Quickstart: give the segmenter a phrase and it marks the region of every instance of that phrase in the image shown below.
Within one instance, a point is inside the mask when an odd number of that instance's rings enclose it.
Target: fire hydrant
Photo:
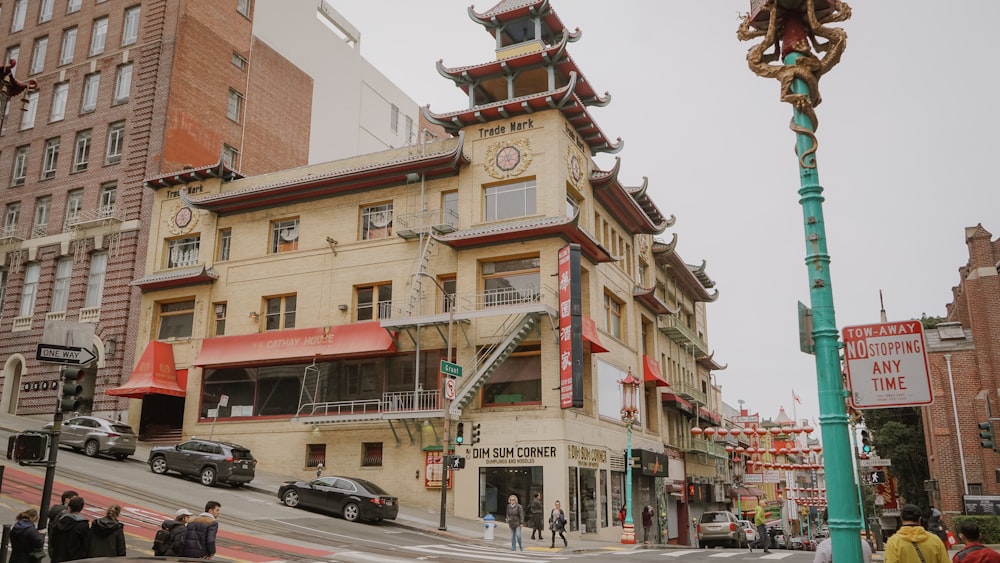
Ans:
[[[496,527],[496,523],[494,515],[488,513],[483,517],[484,525],[484,535],[483,539],[489,541],[494,540],[494,532]]]

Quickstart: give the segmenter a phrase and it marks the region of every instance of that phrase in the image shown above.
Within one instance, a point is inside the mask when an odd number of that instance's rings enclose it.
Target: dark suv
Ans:
[[[185,475],[198,476],[202,485],[211,486],[218,482],[226,483],[234,487],[238,487],[253,480],[256,462],[248,448],[232,443],[195,438],[173,446],[155,446],[150,452],[148,462],[153,473],[162,474],[172,471]]]

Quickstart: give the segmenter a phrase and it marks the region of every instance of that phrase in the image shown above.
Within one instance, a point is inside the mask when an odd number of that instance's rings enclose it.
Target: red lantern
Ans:
[[[728,429],[719,427],[721,428],[717,428],[717,434],[720,436],[725,436],[729,434],[729,430]]]
[[[695,436],[699,436],[703,434],[703,429],[699,427],[696,426],[691,428],[691,434]]]
[[[708,427],[704,429],[704,433],[706,437],[710,437],[714,436],[716,432],[716,428],[712,427]]]

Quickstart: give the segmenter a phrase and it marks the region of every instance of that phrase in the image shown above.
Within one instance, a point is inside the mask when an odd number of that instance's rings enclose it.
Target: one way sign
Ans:
[[[90,349],[81,347],[63,346],[48,344],[38,344],[36,354],[36,360],[44,362],[56,363],[69,365],[82,366],[88,364],[98,358]]]

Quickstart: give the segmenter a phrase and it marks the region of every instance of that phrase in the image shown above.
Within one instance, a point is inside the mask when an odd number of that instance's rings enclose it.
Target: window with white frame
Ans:
[[[21,60],[19,55],[20,49],[19,44],[14,46],[10,47],[6,50],[6,54],[3,60],[8,62],[10,59]]]
[[[222,161],[224,165],[235,169],[237,166],[239,153],[236,148],[224,143],[222,155]]]
[[[96,252],[91,255],[91,261],[88,276],[87,288],[84,306],[88,308],[97,307],[101,305],[102,300],[107,263],[107,254],[104,252]]]
[[[66,311],[68,304],[70,286],[72,274],[73,261],[72,257],[64,257],[57,260],[55,278],[53,287],[52,302],[50,310],[54,312]]]
[[[171,338],[188,338],[192,337],[195,303],[194,298],[184,301],[160,303],[159,308],[157,336],[157,340],[165,340]]]
[[[92,129],[77,132],[74,147],[73,172],[80,172],[87,169],[89,162],[89,156],[92,138]]]
[[[265,331],[290,329],[295,327],[297,300],[297,295],[293,294],[289,295],[269,297],[264,299],[265,305]]]
[[[441,222],[444,224],[450,225],[453,227],[457,227],[458,221],[458,191],[450,191],[442,194],[442,208],[443,216]]]
[[[8,236],[14,233],[18,224],[20,212],[20,202],[13,202],[7,204],[5,208],[4,223],[3,222],[4,236]]]
[[[218,243],[216,255],[216,262],[228,261],[230,258],[232,235],[232,230],[228,228],[224,229],[220,229],[218,236]]]
[[[606,292],[604,295],[605,321],[605,328],[609,334],[618,339],[622,339],[622,304],[616,298]]]
[[[389,203],[374,205],[362,208],[361,219],[361,240],[367,240],[382,239],[391,237],[392,233],[393,209],[393,203]]]
[[[19,317],[27,317],[32,316],[34,312],[37,295],[41,269],[41,265],[36,262],[32,262],[26,267],[25,272],[24,283],[22,289],[21,300],[19,312]]]
[[[67,28],[63,33],[60,50],[59,60],[58,64],[63,65],[71,63],[74,59],[77,34],[78,30],[77,27]]]
[[[118,66],[116,77],[114,96],[113,103],[120,103],[128,100],[132,81],[133,67],[133,63],[126,63]]]
[[[166,268],[174,268],[190,266],[198,263],[200,244],[200,235],[184,237],[173,239],[167,241],[166,257]]]
[[[140,15],[140,6],[134,6],[125,10],[122,37],[122,46],[127,46],[136,43],[138,35]]]
[[[102,218],[114,216],[117,194],[117,187],[115,182],[102,184],[99,199],[99,204],[98,215]]]
[[[82,0],[67,0],[67,14],[76,12],[80,10],[82,6]]]
[[[65,222],[67,226],[77,223],[81,218],[84,191],[81,187],[68,192],[67,197]]]
[[[540,285],[540,260],[537,256],[486,262],[481,263],[481,271],[484,294],[483,305],[487,307],[498,307],[539,301],[541,296]]]
[[[69,83],[67,82],[56,84],[53,90],[52,104],[49,118],[50,122],[61,121],[65,116],[65,111],[68,95]]]
[[[49,21],[52,19],[54,3],[54,0],[41,0],[40,4],[39,19],[39,23],[44,23]]]
[[[250,0],[237,0],[236,4],[236,8],[239,13],[244,16],[249,18],[250,12]]]
[[[112,164],[120,162],[123,150],[125,126],[125,122],[120,122],[112,123],[109,127],[107,143],[107,147],[105,163]]]
[[[271,254],[297,250],[299,238],[299,218],[274,221],[271,223],[271,243],[270,250]]]
[[[234,89],[229,90],[227,105],[227,117],[233,121],[240,122],[243,101],[243,97],[239,92]]]
[[[238,68],[242,70],[246,69],[247,61],[243,56],[236,52],[233,52],[231,60],[231,63]]]
[[[224,336],[225,334],[227,314],[227,302],[219,302],[214,304],[213,303],[214,319],[214,327],[213,336]]]
[[[356,319],[359,321],[367,321],[385,318],[391,318],[392,290],[392,286],[391,282],[382,283],[365,286],[359,286],[356,290],[357,299],[356,312]]]
[[[106,38],[108,26],[108,17],[102,17],[94,20],[92,30],[89,54],[91,56],[95,56],[103,53],[105,49]]]
[[[12,18],[11,33],[19,31],[23,29],[25,21],[27,9],[27,0],[15,0],[13,7]]]
[[[100,79],[100,72],[87,75],[84,79],[83,93],[81,99],[81,113],[87,113],[96,110]]]
[[[536,214],[536,182],[533,178],[512,183],[487,187],[484,192],[485,199],[484,206],[484,221],[490,221],[503,220]]]
[[[41,175],[42,179],[49,179],[55,177],[60,145],[60,138],[52,138],[45,141],[45,146],[43,160],[42,174]]]
[[[48,36],[45,37],[37,38],[34,42],[30,67],[29,70],[29,74],[36,74],[42,72],[44,69],[45,59],[47,50]]]
[[[24,145],[16,148],[12,168],[12,173],[11,186],[19,186],[25,183],[30,145]]]
[[[21,113],[20,131],[33,128],[35,122],[38,106],[39,92],[36,90],[24,94],[24,98],[25,102],[24,109]]]
[[[36,199],[34,219],[32,227],[32,238],[45,237],[48,233],[48,227],[52,197],[50,196],[43,196]]]
[[[390,127],[393,132],[398,132],[399,116],[400,112],[399,108],[395,104],[391,104],[390,117]]]

